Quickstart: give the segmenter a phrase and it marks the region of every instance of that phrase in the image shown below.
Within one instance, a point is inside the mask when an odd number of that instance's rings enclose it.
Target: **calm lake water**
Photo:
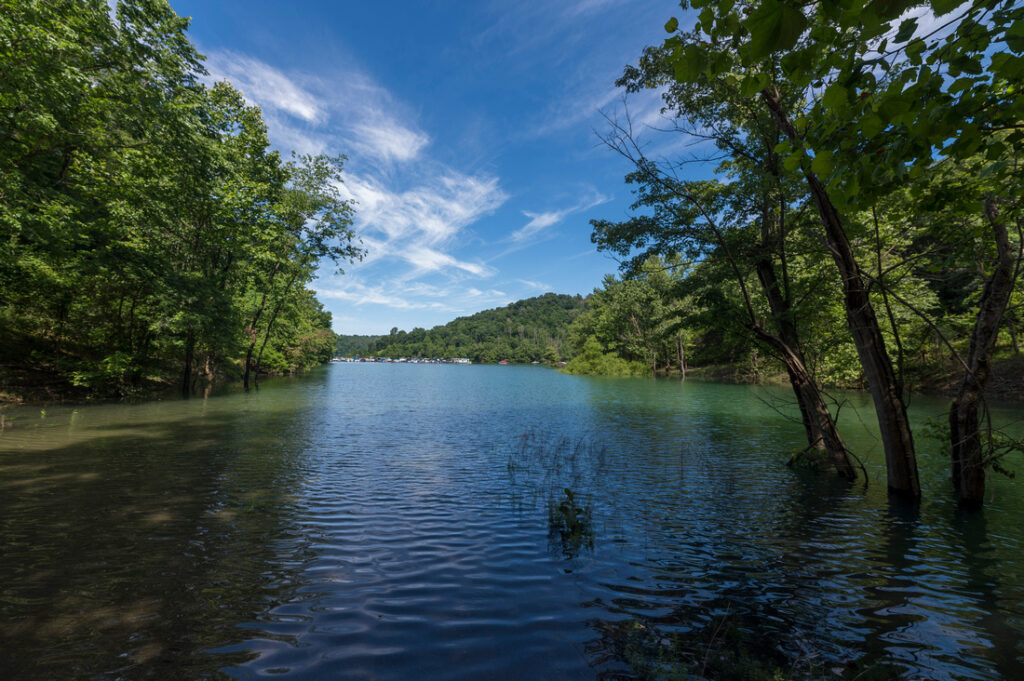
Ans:
[[[0,442],[0,679],[164,679],[288,677],[298,679],[491,679],[755,678],[872,679],[1020,679],[1024,677],[1024,507],[1020,479],[995,478],[985,512],[962,515],[951,501],[942,445],[918,437],[925,499],[917,508],[890,502],[865,395],[845,395],[843,430],[870,473],[869,487],[786,468],[783,461],[802,440],[802,428],[778,409],[788,390],[667,381],[571,377],[532,367],[339,364],[298,379],[266,381],[259,391],[183,401],[6,410]],[[1024,406],[996,408],[995,420],[1023,433]],[[914,399],[915,423],[942,412],[943,400]]]

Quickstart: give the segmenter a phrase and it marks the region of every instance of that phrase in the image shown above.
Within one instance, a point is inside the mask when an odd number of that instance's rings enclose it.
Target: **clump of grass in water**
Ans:
[[[605,448],[596,445],[587,437],[572,438],[529,431],[520,436],[510,448],[506,467],[512,484],[513,502],[521,506],[528,502],[535,506],[543,502],[548,511],[549,535],[564,557],[570,559],[578,557],[583,550],[592,550],[594,545],[593,510],[596,481],[604,466]]]
[[[593,484],[604,467],[606,451],[604,447],[596,445],[587,435],[575,438],[551,435],[529,430],[516,439],[509,448],[507,467],[515,491],[537,493],[544,498],[550,498],[556,492],[569,488],[587,494],[593,491]]]
[[[549,536],[553,539],[557,539],[563,555],[567,558],[576,558],[583,549],[592,550],[594,543],[592,520],[590,508],[579,504],[576,500],[573,492],[568,488],[564,488],[564,498],[557,505],[552,498],[549,502]]]

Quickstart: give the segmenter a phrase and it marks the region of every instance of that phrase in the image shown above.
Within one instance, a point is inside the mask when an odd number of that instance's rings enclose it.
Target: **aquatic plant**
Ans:
[[[562,554],[567,558],[576,558],[583,549],[593,550],[594,538],[591,512],[589,506],[581,505],[576,499],[571,489],[564,488],[564,498],[557,504],[552,500],[548,503],[549,515],[550,537],[558,541]]]

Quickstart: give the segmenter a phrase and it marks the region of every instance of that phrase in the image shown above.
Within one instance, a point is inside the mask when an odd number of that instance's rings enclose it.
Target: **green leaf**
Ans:
[[[808,70],[812,62],[812,57],[808,50],[804,49],[790,52],[782,57],[781,63],[786,75],[792,78],[801,76]]]
[[[707,7],[700,12],[699,17],[699,22],[703,31],[706,33],[710,34],[714,25],[714,18],[715,14],[711,7]]]
[[[931,0],[930,4],[936,16],[942,16],[954,10],[962,4],[962,0]]]
[[[906,54],[909,60],[912,65],[918,65],[922,62],[921,55],[926,46],[923,40],[918,39],[909,43],[906,48]]]
[[[811,164],[811,170],[816,174],[823,177],[827,176],[831,174],[834,166],[833,161],[833,153],[827,150],[823,150],[815,155]]]
[[[674,33],[678,30],[679,22],[677,18],[673,17],[666,22],[664,27],[667,33]]]
[[[834,83],[827,88],[822,99],[822,103],[827,110],[836,111],[846,107],[848,100],[848,90],[838,83]]]
[[[750,14],[744,25],[752,33],[749,45],[750,55],[754,60],[760,60],[772,53],[791,49],[797,42],[808,24],[807,19],[800,9],[774,0],[765,0]]]
[[[982,178],[988,177],[989,175],[996,174],[1004,170],[1007,166],[1007,163],[1005,160],[999,161],[989,165],[984,168],[978,176]]]
[[[695,45],[689,45],[680,53],[676,56],[672,65],[674,70],[674,74],[677,81],[684,82],[692,82],[698,79],[705,69],[706,63],[706,53]]]
[[[988,160],[997,160],[1006,152],[1007,148],[1005,144],[997,141],[988,145],[985,151],[985,155]]]
[[[787,156],[783,162],[784,168],[789,171],[797,171],[800,167],[803,156],[803,151],[801,150]]]
[[[1005,33],[1007,37],[1011,37],[1024,38],[1024,18],[1019,18],[1012,25],[1008,27]]]
[[[894,119],[909,111],[911,106],[911,101],[905,96],[898,95],[894,96],[888,96],[882,100],[879,106],[878,112],[883,119],[891,122]]]
[[[965,77],[956,79],[949,87],[948,91],[952,94],[965,90],[971,87],[975,81],[973,78]]]
[[[894,42],[899,43],[903,43],[909,40],[913,35],[917,28],[917,18],[910,18],[901,22],[899,29],[894,39]]]
[[[1012,82],[1024,78],[1024,57],[1017,57],[1004,52],[993,55],[991,61],[991,70],[1000,77]]]
[[[1006,35],[1005,40],[1006,44],[1012,51],[1017,53],[1024,52],[1024,37]]]
[[[869,138],[873,138],[886,127],[880,117],[872,113],[868,115],[862,120],[860,128],[864,135]]]
[[[754,95],[768,86],[769,82],[768,75],[763,73],[749,75],[743,79],[740,88],[741,95],[744,97],[749,97]]]
[[[755,95],[760,89],[758,80],[756,76],[748,76],[741,82],[740,93],[742,97],[749,97]]]
[[[898,18],[905,10],[916,4],[919,4],[919,0],[875,0],[874,4],[877,8],[878,16],[884,19],[890,20]]]

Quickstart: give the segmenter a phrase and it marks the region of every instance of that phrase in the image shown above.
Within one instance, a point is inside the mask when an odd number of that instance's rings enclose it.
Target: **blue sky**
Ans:
[[[614,83],[625,64],[635,62],[644,47],[663,41],[665,20],[681,11],[672,0],[528,0],[524,2],[355,2],[232,0],[170,0],[178,14],[192,17],[190,34],[215,78],[226,78],[262,109],[274,144],[284,152],[347,154],[345,193],[356,201],[356,227],[368,256],[336,276],[326,267],[314,285],[340,333],[385,333],[391,328],[433,327],[459,316],[548,292],[588,294],[617,264],[590,243],[590,218],[624,219],[632,196],[622,179],[629,169],[625,161],[601,144],[596,133],[608,131],[602,113],[622,117],[624,102]],[[629,114],[641,127],[661,125],[656,94],[650,93],[628,99]],[[651,131],[653,144],[673,146],[672,136]]]

